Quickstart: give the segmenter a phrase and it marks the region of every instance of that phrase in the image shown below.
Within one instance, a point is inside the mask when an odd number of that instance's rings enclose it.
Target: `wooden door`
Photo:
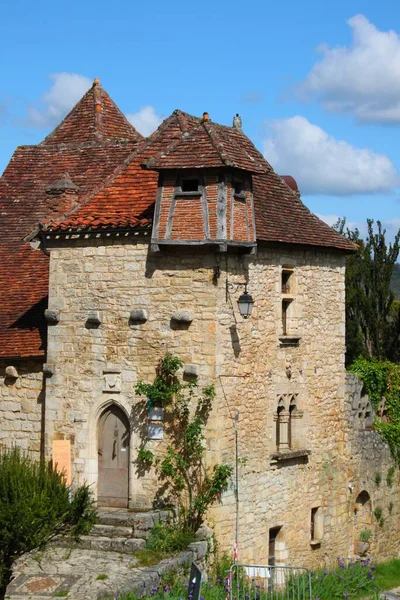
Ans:
[[[130,435],[128,419],[120,408],[113,404],[102,413],[99,419],[98,432],[98,506],[121,507],[128,507],[129,473],[129,441]]]

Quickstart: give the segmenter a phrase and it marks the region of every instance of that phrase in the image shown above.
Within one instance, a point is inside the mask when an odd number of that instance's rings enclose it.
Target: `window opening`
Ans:
[[[282,293],[285,294],[289,294],[291,291],[291,277],[293,273],[292,271],[286,270],[282,270],[281,289]]]
[[[290,303],[291,303],[291,300],[285,299],[283,300],[282,301],[282,325],[283,335],[287,335],[288,331],[288,326],[289,320],[288,316]]]
[[[233,180],[232,184],[233,188],[234,197],[237,198],[241,199],[245,199],[245,189],[244,182],[241,180]]]
[[[294,441],[294,415],[297,408],[296,405],[296,401],[294,397],[290,400],[289,413],[288,435],[288,437],[289,448],[293,451]]]
[[[198,192],[199,190],[199,179],[195,178],[191,178],[187,179],[182,179],[181,188],[182,192]]]
[[[310,522],[310,535],[311,543],[320,543],[323,537],[323,518],[322,511],[321,507],[314,507],[311,509]]]

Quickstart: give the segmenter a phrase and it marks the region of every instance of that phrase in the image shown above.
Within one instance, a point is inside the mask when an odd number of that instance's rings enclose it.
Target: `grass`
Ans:
[[[383,563],[378,563],[376,566],[376,582],[377,586],[383,590],[389,590],[394,588],[400,586],[400,559],[392,559],[394,560],[387,561]]]
[[[379,590],[390,590],[400,585],[400,559],[394,559],[374,566],[369,560],[359,561],[355,563],[345,563],[342,559],[338,559],[338,566],[330,569],[321,569],[313,573],[313,600],[332,600],[336,599],[357,600],[377,600],[380,596]],[[187,597],[187,578],[180,578],[175,575],[171,579],[152,589],[150,595],[143,600],[179,600]],[[225,600],[227,595],[224,577],[215,576],[214,580],[209,581],[203,585],[201,594],[204,600]],[[123,600],[138,600],[134,594],[128,594]],[[268,600],[263,594],[256,594],[252,600],[256,600],[260,595],[260,600]],[[250,597],[246,598],[239,594],[237,600],[249,600]],[[285,591],[282,597],[287,598]],[[274,595],[274,599],[281,596]]]
[[[140,567],[147,567],[155,565],[168,556],[166,553],[151,549],[145,547],[136,552],[135,552],[134,556],[138,561],[135,566]]]
[[[103,581],[107,579],[108,579],[108,575],[103,573],[101,573],[97,575],[96,580]]]
[[[68,596],[69,592],[69,590],[60,590],[60,591],[55,593],[54,596],[55,597],[64,597]]]

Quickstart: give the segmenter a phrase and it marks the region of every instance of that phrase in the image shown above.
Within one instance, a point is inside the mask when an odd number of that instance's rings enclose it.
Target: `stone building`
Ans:
[[[279,177],[243,132],[238,115],[231,127],[214,124],[206,112],[201,119],[177,110],[150,136],[144,139],[127,121],[97,80],[62,123],[37,146],[22,146],[16,150],[0,181],[1,238],[0,243],[0,278],[2,294],[0,321],[0,442],[6,445],[17,444],[38,456],[52,457],[63,464],[74,483],[90,482],[99,505],[150,508],[159,485],[153,471],[143,473],[137,466],[137,447],[143,442],[156,453],[166,445],[158,411],[143,411],[143,401],[134,393],[137,380],[152,382],[159,359],[168,351],[184,360],[183,378],[195,378],[201,386],[215,384],[216,398],[207,431],[208,464],[220,461],[238,465],[238,502],[233,485],[208,515],[222,549],[233,548],[237,519],[240,559],[249,561],[315,565],[356,553],[359,533],[364,529],[372,530],[371,548],[379,558],[399,553],[398,475],[389,486],[386,475],[392,463],[389,450],[372,427],[372,409],[359,381],[345,374],[344,362],[345,339],[344,284],[345,257],[354,247],[305,208],[293,179]],[[255,302],[250,318],[243,319],[236,303],[245,288]],[[385,522],[374,519],[375,508],[382,508]]]

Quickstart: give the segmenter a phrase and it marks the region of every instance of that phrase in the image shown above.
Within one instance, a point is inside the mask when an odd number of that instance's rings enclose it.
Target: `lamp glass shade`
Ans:
[[[254,303],[254,301],[251,295],[246,292],[245,292],[239,297],[238,301],[238,305],[241,316],[245,319],[249,318],[251,315]]]

